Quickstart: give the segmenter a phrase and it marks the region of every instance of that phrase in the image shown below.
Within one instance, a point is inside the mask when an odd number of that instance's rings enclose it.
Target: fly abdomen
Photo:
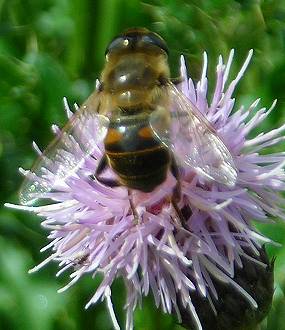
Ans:
[[[108,132],[104,142],[105,144],[105,150],[110,166],[117,174],[121,183],[129,188],[136,189],[146,192],[151,191],[165,180],[170,161],[170,155],[168,151],[155,136],[149,125],[149,114],[138,114],[119,118],[111,120]]]

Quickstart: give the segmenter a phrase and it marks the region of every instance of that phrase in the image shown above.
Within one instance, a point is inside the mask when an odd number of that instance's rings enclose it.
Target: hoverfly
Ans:
[[[230,186],[235,185],[237,174],[234,162],[230,153],[211,125],[186,96],[179,91],[170,76],[168,61],[168,49],[164,40],[157,34],[143,28],[130,29],[113,39],[106,49],[106,62],[102,72],[99,86],[69,121],[58,136],[46,149],[35,164],[20,191],[20,199],[23,204],[30,204],[42,197],[54,188],[54,182],[58,183],[63,182],[80,168],[86,159],[92,156],[99,143],[104,143],[105,153],[91,178],[111,187],[120,185],[144,192],[150,192],[163,183],[169,170],[177,178],[177,186],[173,194],[173,203],[179,198],[180,192],[179,172],[175,161],[177,161],[209,179]],[[117,180],[102,178],[102,173],[109,166],[117,176]],[[80,150],[75,157],[67,149],[75,141]],[[50,170],[55,179],[50,182],[46,178]],[[179,155],[175,152],[179,148]]]

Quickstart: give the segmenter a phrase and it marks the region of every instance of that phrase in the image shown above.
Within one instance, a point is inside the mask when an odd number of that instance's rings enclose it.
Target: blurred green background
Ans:
[[[22,180],[17,167],[29,168],[35,158],[31,145],[34,139],[40,147],[46,146],[52,137],[50,127],[53,122],[62,125],[66,121],[62,105],[62,96],[67,96],[71,104],[76,101],[80,104],[91,92],[104,62],[104,51],[107,44],[116,34],[129,27],[144,26],[161,34],[166,40],[171,51],[170,60],[173,76],[177,76],[179,55],[183,53],[187,58],[191,76],[198,80],[201,71],[202,51],[207,50],[210,61],[210,84],[213,88],[216,62],[218,55],[227,56],[231,48],[237,49],[232,74],[237,72],[249,49],[254,48],[254,56],[246,75],[236,91],[237,103],[248,105],[257,97],[262,97],[261,105],[269,107],[274,99],[278,97],[278,104],[274,112],[258,131],[278,126],[285,121],[285,1],[276,0],[266,1],[251,0],[237,1],[227,0],[167,1],[107,0],[103,1],[87,0],[0,0],[0,171],[1,175],[0,192],[1,206],[5,202],[17,202],[17,191]],[[113,329],[103,303],[84,311],[84,306],[100,281],[86,277],[66,293],[57,294],[56,290],[67,282],[68,277],[55,278],[56,264],[51,264],[36,274],[28,275],[27,270],[41,261],[47,254],[41,255],[38,250],[47,243],[46,234],[40,227],[40,219],[31,215],[0,207],[0,329],[42,330],[57,329]],[[285,248],[269,247],[269,254],[277,256],[276,267],[275,299],[272,310],[262,329],[279,330],[285,329],[285,305],[284,301],[285,277]],[[147,299],[143,309],[135,313],[136,329],[181,329],[170,316],[158,315],[153,306],[151,299]],[[260,227],[261,231],[281,243],[285,241],[285,226],[279,221],[276,225]],[[122,285],[119,281],[113,288],[114,300],[120,322],[124,324]]]

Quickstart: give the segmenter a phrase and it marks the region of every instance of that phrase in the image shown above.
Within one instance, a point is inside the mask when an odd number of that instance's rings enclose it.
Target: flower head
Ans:
[[[253,102],[249,108],[242,107],[233,113],[235,102],[233,93],[237,84],[243,75],[252,55],[252,50],[235,79],[227,82],[234,53],[232,50],[225,65],[221,56],[218,61],[216,84],[211,102],[207,98],[207,55],[204,53],[204,64],[200,81],[196,84],[188,78],[183,57],[181,59],[182,91],[211,123],[233,156],[239,174],[234,188],[206,180],[191,169],[186,167],[181,169],[182,196],[178,206],[187,222],[183,227],[170,201],[176,181],[170,173],[165,182],[151,193],[132,191],[130,195],[125,187],[110,188],[91,178],[104,152],[103,144],[98,145],[92,155],[82,163],[77,171],[65,180],[53,183],[53,190],[44,196],[52,201],[46,206],[19,206],[7,204],[12,207],[35,213],[44,218],[42,224],[50,233],[48,237],[51,241],[42,251],[49,249],[53,252],[46,260],[30,271],[36,271],[52,260],[58,261],[61,268],[57,275],[70,269],[72,280],[60,292],[67,289],[87,273],[103,275],[102,282],[86,306],[87,307],[101,299],[106,299],[115,329],[119,328],[111,302],[111,285],[118,276],[123,278],[127,292],[125,307],[127,311],[126,328],[133,329],[133,311],[145,295],[152,294],[156,305],[166,313],[176,312],[179,318],[181,306],[191,314],[198,328],[203,329],[191,298],[195,294],[210,300],[219,298],[212,278],[227,283],[240,293],[252,307],[257,307],[257,303],[249,293],[233,279],[236,264],[241,267],[244,258],[260,264],[258,258],[262,244],[270,241],[253,228],[252,221],[268,222],[269,215],[285,218],[283,207],[284,201],[277,193],[285,189],[285,177],[283,169],[285,162],[285,153],[261,155],[261,151],[284,140],[280,135],[285,129],[285,125],[250,139],[248,134],[269,115],[275,104],[268,111],[264,108],[257,110],[259,99]],[[80,157],[80,143],[69,137],[64,153],[73,161]],[[92,136],[96,131],[96,124],[84,128],[84,136]],[[46,181],[56,180],[51,168],[46,173]],[[65,101],[65,107],[69,118],[72,114]],[[24,175],[32,177],[33,173],[21,170]],[[134,218],[131,202],[139,218]],[[57,135],[60,130],[54,126],[54,130]],[[59,154],[56,162],[62,162]],[[111,177],[110,171],[105,174]]]

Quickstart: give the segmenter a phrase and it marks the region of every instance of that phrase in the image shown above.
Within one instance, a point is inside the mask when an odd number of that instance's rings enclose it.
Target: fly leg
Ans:
[[[91,175],[90,178],[94,180],[95,179],[101,183],[107,186],[112,188],[115,187],[122,186],[120,182],[117,180],[105,178],[101,178],[100,175],[108,166],[107,158],[105,154],[104,155],[101,159],[95,172],[95,174]],[[132,190],[128,189],[128,194],[130,205],[131,210],[133,214],[135,222],[138,223],[139,221],[139,216],[137,211],[133,203],[131,191]]]
[[[164,76],[160,76],[158,79],[159,85],[162,86],[167,86],[169,84],[169,80],[170,80],[170,82],[176,86],[177,85],[178,85],[183,82],[183,78],[180,76],[181,77],[171,78],[169,79],[165,77]]]
[[[139,220],[140,218],[138,213],[133,203],[131,190],[129,188],[128,190],[128,194],[130,206],[131,210],[133,214],[135,223],[138,224],[139,224]]]
[[[104,154],[99,163],[97,168],[94,174],[89,177],[94,180],[95,179],[101,183],[111,188],[121,186],[120,182],[118,180],[105,178],[100,177],[100,175],[108,166],[107,158],[105,154]]]
[[[183,82],[183,79],[180,75],[179,77],[171,78],[170,80],[174,85],[178,85]]]
[[[182,226],[187,230],[188,230],[187,225],[187,218],[186,220],[181,210],[178,205],[179,200],[180,202],[181,196],[181,182],[180,178],[179,171],[174,155],[172,155],[171,166],[171,172],[176,179],[177,181],[176,185],[175,185],[171,199],[171,203],[179,219]]]

